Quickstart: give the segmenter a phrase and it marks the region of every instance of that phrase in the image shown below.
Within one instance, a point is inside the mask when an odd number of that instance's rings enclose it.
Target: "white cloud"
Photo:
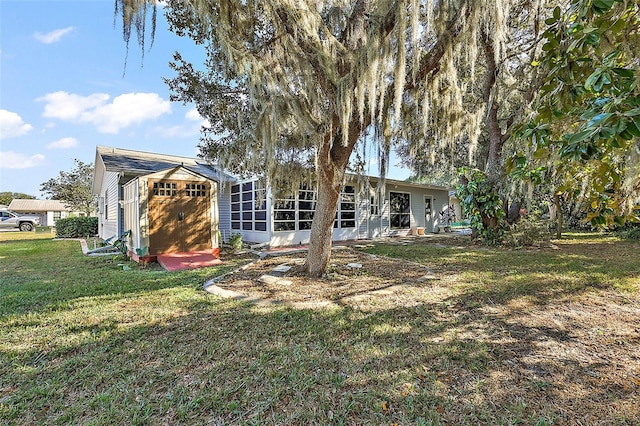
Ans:
[[[194,108],[185,113],[185,117],[187,120],[194,121],[202,120],[202,118],[196,109]]]
[[[163,138],[190,138],[197,137],[200,132],[199,126],[195,126],[193,125],[189,126],[185,125],[167,126],[161,126],[155,127],[151,133],[153,135]]]
[[[78,144],[78,140],[72,137],[66,137],[50,143],[47,146],[48,149],[66,149],[76,147]]]
[[[100,93],[84,96],[62,92],[54,92],[37,99],[46,103],[43,116],[69,121],[74,121],[92,124],[102,133],[118,133],[120,129],[149,120],[155,119],[166,113],[171,113],[171,103],[163,99],[156,93],[128,93],[115,97],[111,103],[107,103],[110,99],[109,95]]]
[[[195,108],[188,111],[184,114],[185,121],[180,124],[171,126],[159,125],[153,129],[153,134],[163,138],[191,138],[200,134],[202,126],[206,127],[210,127],[209,121],[202,118]]]
[[[19,114],[3,109],[0,109],[0,139],[22,136],[32,130],[34,128],[29,124],[24,122]]]
[[[37,32],[34,34],[34,38],[39,41],[45,44],[51,44],[60,41],[63,36],[69,33],[74,30],[74,27],[66,27],[68,28],[54,30],[48,33],[42,34],[44,33]]]
[[[44,155],[38,154],[29,157],[29,156],[11,151],[0,152],[0,168],[13,169],[22,169],[36,167],[44,163],[45,157]]]
[[[86,97],[61,91],[50,93],[35,100],[47,102],[43,113],[43,117],[56,118],[63,120],[71,120],[78,119],[84,111],[103,106],[110,98],[109,94],[100,93],[92,94]]]
[[[198,112],[195,108],[194,108],[185,113],[185,117],[187,120],[194,121],[198,121],[200,122],[200,126],[206,127],[210,127],[210,125],[209,121],[203,118]]]
[[[127,93],[114,98],[112,103],[101,106],[93,110],[84,112],[81,116],[81,121],[89,122],[94,124],[101,133],[117,133],[120,129],[149,120],[155,119],[164,114],[171,112],[171,106],[169,101],[164,100],[158,95],[154,93]]]

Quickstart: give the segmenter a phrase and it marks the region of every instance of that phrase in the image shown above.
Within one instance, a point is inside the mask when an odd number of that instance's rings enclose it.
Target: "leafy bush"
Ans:
[[[98,217],[70,217],[56,220],[56,236],[59,238],[81,238],[95,236],[98,232]]]
[[[498,192],[485,173],[477,169],[462,168],[458,171],[464,183],[457,188],[457,196],[461,203],[465,216],[469,218],[471,227],[473,231],[473,236],[479,236],[485,244],[494,245],[499,244],[502,240],[504,228],[502,223],[505,213],[502,200]]]
[[[514,247],[531,246],[538,245],[542,243],[549,243],[551,235],[549,231],[549,224],[545,221],[537,221],[524,218],[509,227],[505,233],[504,244],[508,246]]]
[[[229,243],[232,248],[234,252],[240,251],[242,248],[242,234],[238,233],[232,233],[229,239]]]
[[[640,240],[640,225],[627,225],[625,228],[619,231],[619,234],[621,238],[631,240]]]

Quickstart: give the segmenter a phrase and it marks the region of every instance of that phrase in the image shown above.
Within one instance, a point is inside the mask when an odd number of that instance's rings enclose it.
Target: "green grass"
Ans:
[[[0,242],[0,424],[300,424],[492,424],[550,424],[579,418],[581,400],[587,411],[595,409],[590,398],[606,400],[609,408],[593,415],[612,424],[631,424],[640,419],[632,394],[613,389],[607,395],[582,395],[553,377],[528,377],[524,372],[504,383],[500,375],[512,367],[504,360],[514,345],[502,342],[502,330],[512,326],[501,315],[490,316],[486,308],[525,297],[542,304],[584,293],[587,288],[622,296],[636,309],[638,305],[639,247],[597,237],[587,245],[571,239],[583,251],[566,257],[559,253],[504,252],[423,247],[378,246],[372,251],[444,267],[460,278],[453,282],[451,296],[443,302],[426,301],[415,306],[380,310],[357,310],[348,307],[323,310],[296,310],[285,307],[259,307],[213,297],[200,289],[204,281],[238,266],[230,262],[221,267],[174,273],[135,268],[125,271],[117,265],[123,261],[108,257],[90,258],[82,255],[78,241],[23,240]],[[539,328],[512,330],[530,333],[519,344],[533,352],[537,344],[556,335]],[[614,348],[630,349],[639,342],[630,338]],[[616,250],[615,258],[601,259],[604,248]]]

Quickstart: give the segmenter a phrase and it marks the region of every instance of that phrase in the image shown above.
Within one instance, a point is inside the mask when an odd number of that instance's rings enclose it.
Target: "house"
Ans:
[[[203,160],[198,159],[98,146],[96,152],[93,192],[98,195],[99,237],[106,238],[131,230],[130,249],[147,247],[150,254],[211,249],[228,240],[232,233],[241,234],[244,242],[263,243],[272,247],[308,244],[315,207],[316,191],[312,188],[300,188],[296,193],[284,198],[273,198],[270,188],[256,179],[239,180]],[[433,232],[438,225],[438,212],[449,205],[448,188],[386,179],[384,187],[379,189],[378,178],[350,176],[343,189],[337,211],[333,234],[334,241],[365,239],[394,235],[403,235],[418,231]]]
[[[147,246],[150,255],[211,249],[219,246],[219,211],[225,209],[219,206],[219,184],[233,179],[205,161],[197,159],[98,146],[96,152],[92,192],[98,196],[98,235],[104,239],[121,235],[126,231],[130,231],[129,248],[133,250]]]
[[[58,219],[74,216],[81,216],[85,214],[81,212],[74,212],[64,204],[64,202],[57,200],[46,200],[24,199],[13,199],[9,205],[8,209],[16,213],[30,215],[34,215],[40,217],[40,224],[43,226],[55,226],[55,224]]]

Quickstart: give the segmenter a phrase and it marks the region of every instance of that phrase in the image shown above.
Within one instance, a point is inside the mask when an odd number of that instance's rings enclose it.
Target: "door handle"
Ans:
[[[179,212],[178,213],[178,220],[181,221],[184,219],[184,213],[185,212],[181,211]]]

